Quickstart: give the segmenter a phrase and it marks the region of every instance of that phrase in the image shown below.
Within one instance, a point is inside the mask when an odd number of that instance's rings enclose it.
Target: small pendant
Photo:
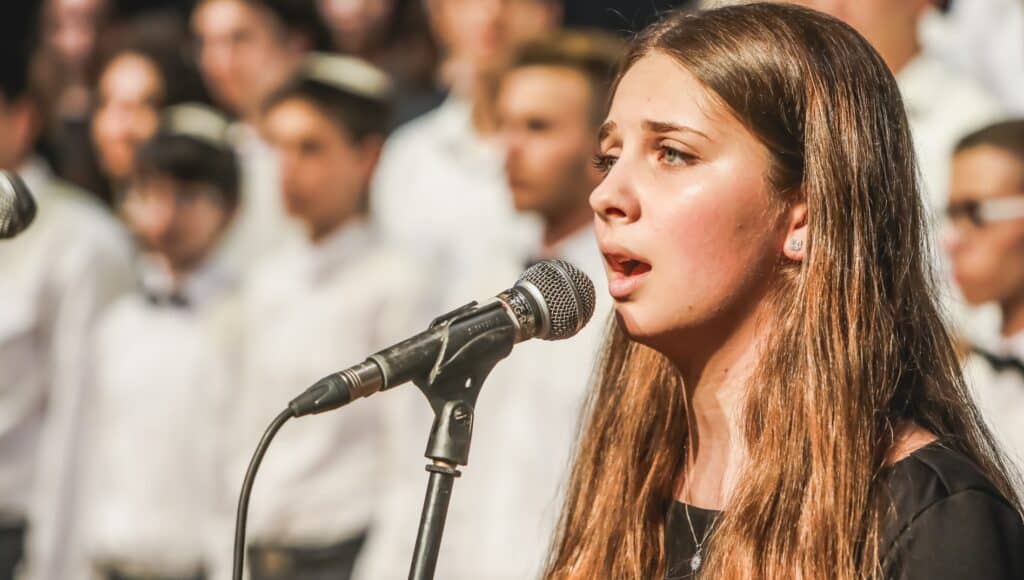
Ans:
[[[698,571],[702,564],[702,555],[699,549],[690,560],[690,567],[692,572]]]

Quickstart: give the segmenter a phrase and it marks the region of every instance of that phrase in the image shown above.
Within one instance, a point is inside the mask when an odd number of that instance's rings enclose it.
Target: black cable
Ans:
[[[244,565],[246,526],[248,506],[256,473],[271,441],[283,425],[295,415],[290,408],[283,411],[273,420],[264,433],[255,451],[247,470],[241,491],[236,516],[236,523],[234,545],[233,567],[232,580],[242,580]]]

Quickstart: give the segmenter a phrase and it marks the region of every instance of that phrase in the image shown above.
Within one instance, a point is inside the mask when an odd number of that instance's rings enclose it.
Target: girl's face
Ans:
[[[691,341],[721,335],[748,319],[765,297],[773,271],[781,260],[789,226],[781,202],[776,201],[768,180],[769,154],[765,147],[696,78],[669,56],[655,51],[636,62],[622,78],[600,137],[598,164],[607,170],[603,181],[591,195],[599,244],[605,259],[610,291],[624,327],[634,339],[660,349],[672,338],[671,348],[679,348],[680,337]]]

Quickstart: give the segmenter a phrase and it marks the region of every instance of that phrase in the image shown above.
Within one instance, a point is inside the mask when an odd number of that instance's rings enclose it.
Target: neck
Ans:
[[[308,234],[308,238],[313,245],[319,245],[335,233],[355,222],[357,217],[352,214],[341,219],[333,221],[328,224],[318,225],[310,225],[307,230]]]
[[[1001,306],[1002,318],[1002,323],[1001,332],[1002,336],[1007,338],[1022,332],[1024,332],[1024,296],[1019,296],[1012,300],[1004,302]]]
[[[746,456],[743,440],[743,403],[746,390],[759,360],[759,348],[763,341],[766,325],[758,323],[760,317],[750,316],[722,339],[717,341],[712,350],[701,358],[672,359],[683,376],[687,394],[689,445],[687,452],[685,479],[676,493],[680,499],[694,505],[711,509],[722,509],[736,484]]]
[[[472,59],[453,57],[446,62],[442,75],[444,82],[450,86],[451,92],[470,103],[472,112],[472,122],[474,127],[480,135],[489,135],[497,129],[496,95],[498,80],[498,74],[494,71],[480,68]]]
[[[906,30],[901,30],[897,33],[888,35],[883,38],[873,39],[876,48],[894,74],[899,74],[907,64],[911,62],[922,50],[916,31],[917,23],[915,19],[912,27]]]
[[[567,211],[545,217],[545,226],[543,234],[543,241],[542,254],[547,255],[552,254],[553,249],[591,224],[593,220],[593,213],[589,206],[584,205]]]

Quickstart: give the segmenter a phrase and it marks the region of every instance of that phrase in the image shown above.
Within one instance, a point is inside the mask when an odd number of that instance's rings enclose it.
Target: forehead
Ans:
[[[738,122],[712,94],[681,64],[665,53],[655,52],[643,57],[630,67],[621,80],[614,95],[608,119],[623,131],[639,128],[646,119],[689,126],[708,135],[728,129],[742,129]]]
[[[264,118],[264,129],[271,141],[278,141],[286,139],[319,138],[331,135],[347,140],[348,134],[343,130],[338,121],[333,118],[311,101],[300,97],[290,97],[276,104],[271,107]]]
[[[259,23],[261,15],[258,8],[241,0],[202,0],[196,8],[193,17],[193,27],[198,35],[213,35]]]
[[[508,72],[502,80],[500,99],[506,109],[510,108],[530,110],[543,110],[572,108],[577,109],[591,98],[591,87],[584,74],[568,66],[544,65],[532,65],[514,69]]]
[[[149,98],[161,90],[162,79],[156,65],[146,58],[136,54],[129,53],[115,58],[104,71],[100,84],[101,91],[108,95],[115,95],[127,98]]]
[[[639,59],[623,77],[615,91],[608,117],[618,125],[642,119],[656,119],[660,121],[683,122],[695,128],[711,127],[730,118],[721,104],[694,76],[668,54],[653,52]]]
[[[950,197],[954,199],[973,199],[998,196],[1024,192],[1024,161],[1007,151],[991,145],[981,145],[967,149],[956,154],[953,161]]]

